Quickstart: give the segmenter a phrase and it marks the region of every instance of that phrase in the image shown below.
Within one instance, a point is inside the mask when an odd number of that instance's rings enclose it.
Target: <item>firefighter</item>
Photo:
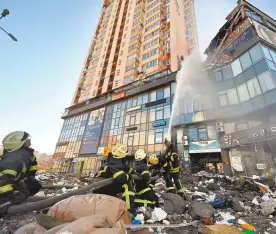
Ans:
[[[180,166],[178,154],[177,150],[174,146],[171,141],[170,141],[166,139],[165,138],[164,145],[166,148],[163,156],[167,162],[168,170],[166,170],[164,175],[167,187],[167,191],[173,193],[177,193],[186,200],[186,196],[184,188],[180,180],[179,166]],[[172,181],[172,179],[174,181],[174,185]]]
[[[158,198],[150,186],[151,176],[147,163],[146,154],[144,150],[140,149],[136,151],[135,156],[135,174],[139,175],[141,178],[141,180],[136,180],[135,183],[136,194],[135,205],[138,207],[145,206],[143,207],[151,206],[149,207],[154,207],[156,206],[158,202]]]
[[[148,163],[152,178],[153,177],[158,176],[162,176],[164,172],[167,168],[167,163],[164,159],[163,157],[162,159],[160,155],[159,158],[156,154],[152,154],[149,158]]]
[[[108,154],[108,158],[105,165],[103,167],[95,176],[96,178],[99,177],[107,178],[114,177],[115,183],[98,189],[93,192],[98,193],[114,196],[117,197],[117,194],[122,193],[122,197],[125,201],[128,209],[131,213],[135,213],[134,198],[135,194],[134,192],[134,188],[130,174],[133,170],[127,167],[125,162],[126,162],[127,149],[126,145],[120,144],[113,148],[111,153]]]
[[[37,164],[36,158],[34,155],[34,150],[30,148],[31,145],[30,136],[27,132],[19,131],[8,134],[2,141],[4,149],[4,153],[0,158],[0,216],[5,214],[10,206],[13,204],[18,204],[22,202],[27,198],[36,194],[41,188],[41,184],[35,179],[35,175],[37,170],[36,166]]]

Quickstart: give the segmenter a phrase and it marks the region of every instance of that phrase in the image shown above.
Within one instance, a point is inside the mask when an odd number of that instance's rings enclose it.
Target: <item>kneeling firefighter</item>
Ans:
[[[153,207],[157,205],[158,203],[158,197],[150,187],[151,175],[148,168],[147,163],[146,154],[144,150],[140,149],[136,151],[135,156],[135,173],[139,175],[141,178],[141,180],[135,180],[136,197],[135,201],[135,205],[138,207],[144,206],[145,207],[149,206]]]
[[[166,148],[164,153],[164,157],[166,161],[168,166],[168,170],[166,170],[164,175],[167,187],[167,191],[173,193],[177,193],[186,200],[186,196],[184,188],[180,180],[180,173],[179,166],[180,166],[178,154],[177,150],[174,146],[171,141],[170,141],[166,139],[165,138],[164,145]],[[174,182],[174,184],[173,185],[172,178]]]
[[[108,159],[103,167],[95,176],[96,178],[99,177],[107,178],[114,177],[115,183],[109,185],[98,189],[93,192],[95,193],[99,193],[113,196],[117,197],[117,194],[122,193],[122,198],[126,201],[127,209],[131,212],[135,212],[134,197],[135,193],[134,192],[134,188],[130,174],[133,170],[127,167],[125,162],[125,158],[127,154],[127,149],[126,145],[119,144],[113,148],[111,153],[108,154]]]
[[[4,153],[0,158],[0,216],[5,214],[10,206],[13,204],[18,204],[22,202],[27,198],[36,194],[42,187],[40,183],[35,179],[35,175],[37,170],[36,166],[37,164],[36,158],[34,155],[34,150],[30,148],[31,145],[30,136],[27,132],[17,131],[18,132],[13,132],[7,135],[2,141],[4,149]]]
[[[168,165],[164,158],[159,156],[159,157],[155,154],[151,154],[153,155],[150,155],[148,162],[150,172],[152,177],[158,176],[162,176],[167,169],[168,168],[167,164]]]

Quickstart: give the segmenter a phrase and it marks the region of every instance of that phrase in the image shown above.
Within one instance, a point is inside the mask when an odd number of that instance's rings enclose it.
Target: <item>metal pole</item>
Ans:
[[[12,34],[7,32],[6,30],[1,27],[0,28],[0,29],[6,33],[13,41],[17,41],[17,37],[16,39]]]

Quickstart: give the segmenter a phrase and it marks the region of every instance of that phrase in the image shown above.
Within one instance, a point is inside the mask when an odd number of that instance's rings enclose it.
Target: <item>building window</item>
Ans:
[[[157,91],[156,96],[157,100],[163,99],[164,97],[164,90],[159,90],[161,91]]]
[[[169,119],[170,117],[170,106],[165,106],[164,109],[164,119]]]
[[[128,83],[134,80],[134,75],[130,75],[130,76],[124,78],[124,84]]]
[[[237,90],[234,88],[232,89],[225,90],[218,92],[218,97],[220,105],[220,106],[235,105],[239,103],[239,99],[237,94]]]
[[[136,66],[136,64],[134,63],[130,65],[125,68],[126,73],[127,72],[135,68]]]
[[[162,143],[163,143],[163,132],[156,132],[155,135],[155,144]]]
[[[163,118],[163,108],[159,109],[157,109],[156,112],[156,120],[162,120]]]
[[[266,58],[272,61],[272,58],[268,48],[267,48],[263,46],[262,45],[262,49]]]
[[[154,137],[155,139],[155,132],[153,131],[149,131],[148,138],[148,144],[154,144],[154,139],[155,141]]]
[[[262,16],[260,16],[256,13],[248,9],[246,9],[246,13],[248,17],[250,17],[255,20],[261,23],[263,23],[263,21],[261,17]]]
[[[220,106],[227,106],[228,105],[227,94],[226,90],[224,91],[222,91],[218,92],[218,95]]]
[[[146,41],[151,38],[157,35],[159,35],[159,29],[156,30],[148,34],[144,37],[144,41]]]
[[[250,67],[251,65],[252,67],[252,62],[250,56],[248,52],[247,52],[240,57],[240,62],[243,69],[243,71]]]
[[[155,109],[151,109],[150,112],[150,122],[151,122],[155,121],[155,117],[156,113],[155,114]]]
[[[130,125],[134,125],[135,123],[135,116],[131,116],[130,121]]]
[[[151,47],[159,43],[159,38],[157,38],[144,45],[143,49],[146,50]]]
[[[275,88],[275,85],[273,79],[270,74],[269,71],[267,71],[263,73],[259,75],[258,76],[258,80],[259,80],[262,91],[264,93]]]
[[[253,63],[255,63],[264,57],[263,56],[259,43],[258,45],[257,43],[257,45],[253,47],[253,48],[249,50],[250,55],[252,59]]]
[[[159,64],[159,60],[157,59],[155,59],[151,61],[150,62],[145,64],[142,66],[142,70],[145,70],[158,65]]]
[[[259,83],[256,77],[252,79],[248,81],[247,80],[247,85],[249,92],[251,98],[255,98],[253,97],[260,95],[262,93],[260,88]]]
[[[242,103],[250,99],[246,84],[244,83],[239,86],[237,88],[240,102]]]
[[[239,101],[237,92],[236,88],[232,88],[234,89],[228,89],[227,92],[228,101],[229,105],[235,105],[239,103]]]
[[[136,53],[134,54],[133,54],[129,56],[128,56],[127,60],[129,61],[138,57],[138,54]]]
[[[226,65],[228,66],[225,66],[221,68],[224,80],[233,78],[233,74],[232,69],[230,65]]]
[[[143,104],[149,103],[148,102],[148,94],[144,94],[146,95],[143,95]]]
[[[166,98],[170,97],[170,87],[168,87],[164,89],[164,98]]]
[[[242,70],[241,65],[239,59],[236,59],[231,65],[233,72],[234,77],[235,77],[241,73],[242,73]]]
[[[159,48],[157,48],[143,55],[143,59],[147,59],[153,56],[158,54],[159,52]]]
[[[137,42],[136,44],[129,46],[128,51],[130,51],[136,48],[138,48],[139,44]]]
[[[135,35],[134,37],[130,38],[130,42],[131,42],[137,39],[140,39],[141,35],[140,37],[140,34]]]
[[[216,69],[215,68],[214,73],[216,78],[216,82],[222,81],[223,79],[222,72],[220,68]]]

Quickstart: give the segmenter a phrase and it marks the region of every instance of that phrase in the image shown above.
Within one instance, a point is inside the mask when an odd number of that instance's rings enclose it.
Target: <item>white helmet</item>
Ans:
[[[9,134],[5,137],[4,138],[2,142],[3,144],[4,149],[8,151],[9,152],[15,151],[23,146],[26,141],[31,139],[31,137],[27,132],[21,131],[16,131]]]
[[[122,144],[118,144],[120,145],[115,146],[112,151],[112,154],[114,158],[125,158],[127,154],[127,146]]]
[[[135,154],[135,159],[136,161],[140,161],[146,158],[146,154],[144,150],[142,149],[138,149]]]

